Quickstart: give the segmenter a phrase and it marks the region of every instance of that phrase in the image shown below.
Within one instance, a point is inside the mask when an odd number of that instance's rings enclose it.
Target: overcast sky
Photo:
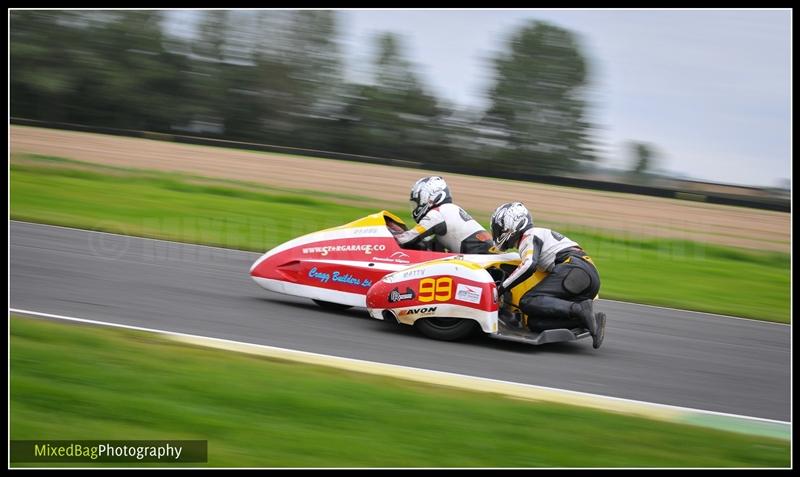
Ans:
[[[342,48],[352,77],[360,78],[372,58],[375,34],[387,31],[403,34],[408,58],[415,63],[425,84],[437,96],[457,106],[484,108],[492,74],[489,58],[505,47],[513,30],[533,19],[545,20],[577,33],[591,67],[590,119],[597,128],[596,135],[601,144],[601,164],[626,168],[631,161],[624,143],[630,140],[649,141],[662,152],[661,168],[704,180],[755,185],[776,185],[781,178],[790,178],[791,10],[341,10],[340,19]]]

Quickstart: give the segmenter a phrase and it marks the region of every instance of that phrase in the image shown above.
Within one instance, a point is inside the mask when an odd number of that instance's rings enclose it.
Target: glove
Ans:
[[[435,241],[436,237],[433,235],[429,235],[431,236],[426,237],[420,241],[420,249],[427,251],[435,251],[435,247],[436,243]]]

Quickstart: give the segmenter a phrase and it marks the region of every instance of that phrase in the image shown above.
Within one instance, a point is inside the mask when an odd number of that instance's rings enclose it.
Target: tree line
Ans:
[[[369,79],[357,82],[347,78],[340,43],[339,11],[201,11],[191,38],[170,33],[165,11],[24,10],[10,13],[10,108],[13,117],[170,133],[200,134],[208,137],[416,161],[432,166],[455,165],[481,172],[501,168],[509,172],[556,174],[579,170],[594,161],[592,129],[586,118],[586,94],[589,78],[587,61],[574,32],[545,22],[531,21],[510,33],[503,49],[491,59],[492,84],[486,92],[489,106],[483,111],[459,109],[437,98],[422,82],[404,51],[402,37],[387,32],[376,36]]]

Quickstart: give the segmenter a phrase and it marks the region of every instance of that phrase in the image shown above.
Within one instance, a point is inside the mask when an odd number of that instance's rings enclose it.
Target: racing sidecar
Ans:
[[[580,339],[590,336],[587,329],[579,327],[531,331],[527,326],[528,319],[516,306],[521,296],[545,277],[546,273],[539,271],[503,297],[498,297],[496,285],[521,262],[517,252],[501,254],[462,254],[401,248],[393,236],[408,229],[400,218],[385,210],[340,226],[304,235],[278,246],[261,256],[251,267],[250,274],[257,284],[270,291],[309,298],[324,308],[346,309],[353,306],[366,307],[372,318],[412,326],[428,337],[444,340],[459,340],[479,330],[494,338],[539,344]],[[501,306],[521,316],[523,328],[508,328],[497,318]]]

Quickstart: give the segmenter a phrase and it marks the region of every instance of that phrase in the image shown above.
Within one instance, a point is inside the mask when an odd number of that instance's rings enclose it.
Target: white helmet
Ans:
[[[412,187],[410,196],[410,200],[412,209],[412,215],[415,221],[419,222],[428,212],[431,209],[442,204],[452,202],[452,198],[450,194],[449,188],[443,178],[439,176],[429,176],[418,180]]]
[[[493,238],[497,247],[501,250],[506,250],[518,242],[523,232],[533,227],[533,220],[531,215],[525,206],[521,202],[504,203],[496,209],[490,218]]]

